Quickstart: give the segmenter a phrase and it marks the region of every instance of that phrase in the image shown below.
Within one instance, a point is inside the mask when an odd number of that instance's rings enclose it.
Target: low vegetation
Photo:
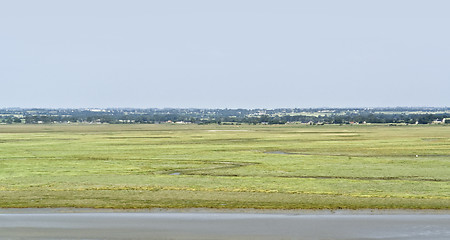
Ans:
[[[286,209],[306,208],[310,209],[369,208],[448,209],[450,205],[450,125],[420,125],[398,126],[376,125],[334,125],[316,126],[294,125],[179,125],[167,124],[149,125],[145,124],[125,125],[43,125],[0,125],[0,207],[78,207],[101,208],[186,208],[195,207],[218,208],[263,208]]]

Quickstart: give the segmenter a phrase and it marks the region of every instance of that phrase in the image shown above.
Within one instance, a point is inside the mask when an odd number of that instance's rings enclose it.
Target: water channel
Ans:
[[[135,213],[125,212],[46,212],[43,210],[30,213],[25,211],[17,212],[0,211],[0,239],[313,239],[323,240],[358,239],[421,240],[430,239],[439,240],[450,239],[450,214],[412,214],[408,213],[392,214],[373,214],[361,213],[357,214],[321,213],[231,213],[209,212],[139,212]]]

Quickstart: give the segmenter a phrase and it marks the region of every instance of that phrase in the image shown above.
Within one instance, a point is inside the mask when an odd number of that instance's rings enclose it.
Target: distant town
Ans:
[[[421,107],[413,108],[397,107],[399,108],[290,108],[268,109],[222,109],[166,108],[162,109],[154,108],[143,109],[133,108],[107,108],[103,109],[97,108],[63,109],[29,108],[6,108],[0,109],[0,124],[127,124],[219,124],[226,125],[249,124],[308,124],[312,125],[333,124],[393,124],[397,125],[418,124],[450,124],[450,108]]]

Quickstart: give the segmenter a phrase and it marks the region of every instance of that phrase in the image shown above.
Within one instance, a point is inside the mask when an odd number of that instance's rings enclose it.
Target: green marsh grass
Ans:
[[[449,209],[450,200],[450,126],[385,126],[381,125],[339,126],[328,125],[322,126],[289,125],[275,126],[249,125],[228,126],[209,125],[6,125],[0,126],[0,207],[78,207],[101,208],[184,208],[195,207],[218,208],[264,208],[287,209],[306,208],[311,209],[366,208]]]

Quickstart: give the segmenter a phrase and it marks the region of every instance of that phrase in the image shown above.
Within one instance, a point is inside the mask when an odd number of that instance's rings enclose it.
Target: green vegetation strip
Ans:
[[[209,125],[6,125],[0,126],[0,207],[26,208],[30,207],[131,208],[188,208],[193,207],[224,208],[305,209],[371,208],[450,209],[450,126],[385,126],[381,125],[339,126],[330,125],[318,126],[285,125],[281,126],[246,125],[231,126]]]

